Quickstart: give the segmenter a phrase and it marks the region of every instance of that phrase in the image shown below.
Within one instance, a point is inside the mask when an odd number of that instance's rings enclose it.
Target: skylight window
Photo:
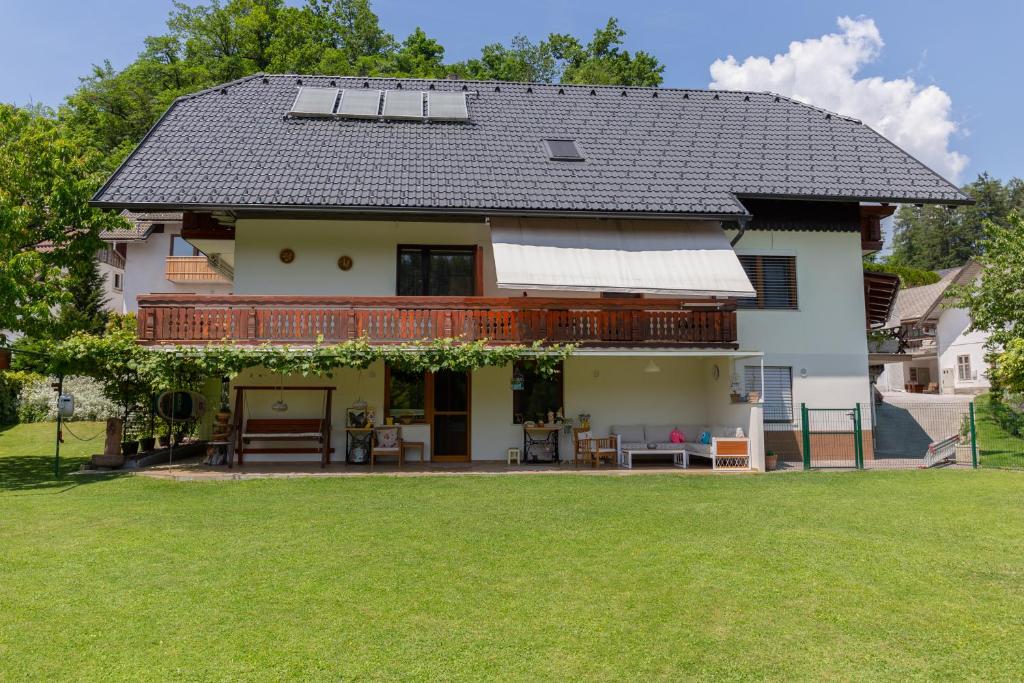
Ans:
[[[563,139],[548,139],[544,140],[550,160],[559,161],[585,161],[577,145],[575,140],[562,138]]]

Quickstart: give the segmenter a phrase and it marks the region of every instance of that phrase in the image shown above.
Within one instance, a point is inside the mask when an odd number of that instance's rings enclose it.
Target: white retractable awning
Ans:
[[[708,221],[662,221],[573,219],[553,220],[494,217],[489,220],[498,288],[523,289],[649,293],[673,296],[751,297],[757,295],[719,223]]]

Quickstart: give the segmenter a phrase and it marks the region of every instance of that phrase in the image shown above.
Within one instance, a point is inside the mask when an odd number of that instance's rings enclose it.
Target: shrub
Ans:
[[[72,420],[101,420],[118,415],[118,407],[103,396],[102,386],[98,381],[84,377],[66,377],[64,381],[64,392],[74,396],[75,410]],[[27,384],[22,388],[18,408],[18,418],[23,422],[56,421],[56,395],[51,385],[57,380],[50,378],[44,378]]]

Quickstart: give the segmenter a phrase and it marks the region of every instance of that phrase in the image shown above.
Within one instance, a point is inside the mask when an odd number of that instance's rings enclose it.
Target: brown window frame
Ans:
[[[395,285],[395,291],[398,296],[401,273],[401,260],[400,256],[403,250],[417,250],[428,252],[433,250],[442,251],[462,251],[471,252],[473,259],[473,271],[474,279],[472,296],[483,296],[483,263],[482,246],[474,244],[398,244],[396,248],[395,271],[396,276]],[[416,296],[436,296],[438,295],[422,294]],[[428,273],[424,272],[423,277],[427,279]]]
[[[390,395],[393,368],[389,365],[385,365],[384,406],[384,418],[392,417]],[[428,390],[430,390],[429,373],[424,372],[424,390],[423,405],[424,415],[421,417],[414,417],[411,424],[426,424],[430,423]]]
[[[526,407],[520,403],[526,398],[523,395],[526,390],[517,390],[513,389],[512,424],[521,424],[526,421],[534,419],[533,415],[526,415],[524,411],[519,409]],[[558,393],[559,405],[552,409],[564,408],[565,389],[564,376],[564,363],[559,363],[557,377],[559,391]],[[523,361],[518,360],[513,362],[512,368],[512,372],[515,373],[517,369],[523,366]],[[521,414],[523,420],[517,421]]]

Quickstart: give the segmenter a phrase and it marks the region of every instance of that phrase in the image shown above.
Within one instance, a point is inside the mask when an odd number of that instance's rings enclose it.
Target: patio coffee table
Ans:
[[[674,467],[688,468],[689,460],[689,455],[685,449],[652,449],[644,448],[642,449],[622,449],[619,460],[619,466],[628,469],[632,469],[632,463],[633,455],[672,455]]]

